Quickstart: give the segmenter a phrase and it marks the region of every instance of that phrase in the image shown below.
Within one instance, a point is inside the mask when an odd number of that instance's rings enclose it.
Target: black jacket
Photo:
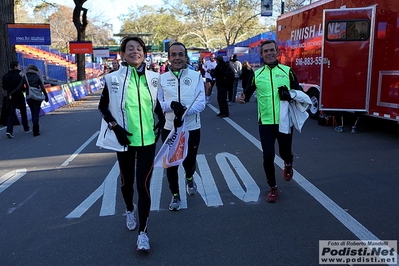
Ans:
[[[2,83],[3,89],[7,91],[7,96],[8,96],[18,87],[22,80],[19,69],[13,69],[11,70],[2,77]],[[22,91],[17,91],[19,92],[14,93],[11,102],[18,108],[19,108],[25,105],[25,101],[24,96]]]
[[[216,84],[217,88],[227,88],[228,84],[228,80],[226,78],[227,65],[226,62],[222,61],[220,61],[215,68],[211,73],[212,77],[216,79]]]

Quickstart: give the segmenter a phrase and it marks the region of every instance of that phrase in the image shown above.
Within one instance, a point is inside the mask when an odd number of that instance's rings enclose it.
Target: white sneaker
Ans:
[[[137,242],[137,246],[136,250],[139,251],[149,251],[150,249],[149,239],[146,233],[142,231],[138,236]]]
[[[136,207],[132,212],[126,210],[126,225],[128,229],[132,231],[136,229],[137,225],[137,219],[135,213],[135,212]]]
[[[186,180],[186,190],[188,195],[194,195],[197,191],[197,186],[193,178],[190,180]]]
[[[171,202],[169,206],[169,210],[172,211],[176,211],[180,210],[180,205],[181,201],[179,196],[172,196]]]

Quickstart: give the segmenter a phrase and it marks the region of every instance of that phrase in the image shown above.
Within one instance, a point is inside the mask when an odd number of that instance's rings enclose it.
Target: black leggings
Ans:
[[[276,186],[275,169],[274,163],[275,155],[275,142],[277,138],[279,149],[279,153],[281,157],[287,164],[291,164],[293,160],[292,150],[292,127],[291,130],[291,134],[285,134],[279,132],[279,125],[259,125],[259,131],[260,137],[263,153],[263,165],[269,186],[272,187]]]
[[[185,171],[185,177],[188,178],[192,177],[194,175],[196,168],[196,158],[200,141],[200,128],[195,130],[189,131],[188,147],[188,151],[187,156],[183,162],[183,167]],[[178,166],[175,166],[167,168],[166,172],[169,184],[170,189],[172,194],[179,194],[178,175]],[[169,134],[170,131],[164,129],[162,132],[162,137],[163,143]]]
[[[147,224],[151,205],[150,188],[150,184],[153,168],[153,163],[155,155],[155,144],[147,146],[137,147],[129,146],[128,151],[124,152],[117,152],[117,156],[120,169],[121,181],[121,191],[128,211],[133,211],[133,199],[134,189],[133,187],[135,178],[136,176],[136,183],[138,194],[138,206],[139,232],[143,231],[147,233]]]

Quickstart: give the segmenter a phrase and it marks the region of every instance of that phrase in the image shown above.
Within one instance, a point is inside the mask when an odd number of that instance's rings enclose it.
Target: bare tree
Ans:
[[[256,34],[263,31],[258,18],[260,14],[260,1],[256,0],[205,0],[201,1],[191,0],[164,0],[165,7],[178,16],[183,18],[186,25],[189,25],[186,32],[182,31],[179,35],[184,37],[188,36],[193,39],[197,40],[201,45],[207,49],[232,45]]]
[[[87,15],[87,9],[83,7],[83,4],[88,0],[74,0],[75,6],[73,13],[73,22],[77,31],[77,41],[85,41],[86,35],[86,28],[88,24]],[[85,70],[85,55],[83,54],[76,54],[77,70],[77,79],[80,80],[84,80],[86,79]]]
[[[1,26],[0,31],[0,35],[3,36],[0,40],[0,62],[2,62],[0,65],[0,78],[2,78],[4,74],[8,72],[9,68],[9,64],[12,60],[16,60],[16,56],[15,47],[10,45],[8,36],[7,23],[14,23],[14,0],[2,0],[2,2],[0,5],[0,24]],[[2,88],[2,82],[0,82],[0,113],[1,111],[3,96],[5,88]]]

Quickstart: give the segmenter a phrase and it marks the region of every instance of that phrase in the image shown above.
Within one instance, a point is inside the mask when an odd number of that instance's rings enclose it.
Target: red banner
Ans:
[[[69,49],[71,54],[87,54],[85,53],[91,54],[93,53],[92,42],[69,42]]]

